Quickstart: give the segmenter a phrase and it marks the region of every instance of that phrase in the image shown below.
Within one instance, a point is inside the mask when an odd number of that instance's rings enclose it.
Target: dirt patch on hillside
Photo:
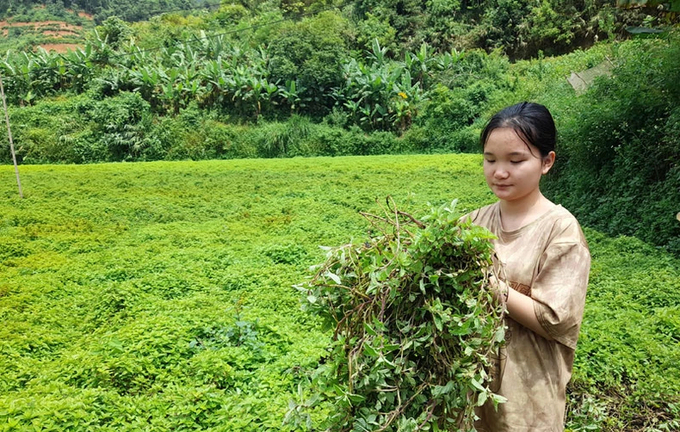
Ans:
[[[77,15],[82,18],[85,18],[89,20],[93,20],[94,18],[94,16],[92,14],[82,11],[78,12],[77,11]],[[76,12],[72,9],[67,9],[69,8],[65,9],[70,13],[75,14]]]
[[[65,53],[69,51],[74,51],[82,46],[77,44],[42,44],[38,46],[43,48],[47,51],[54,51],[58,53]]]
[[[51,21],[29,22],[16,22],[0,21],[0,28],[21,27],[33,27],[39,30],[39,29],[47,27],[54,27],[63,30],[79,31],[82,30],[82,26],[74,25],[61,21]]]
[[[59,38],[67,36],[78,36],[78,33],[71,31],[58,31],[48,30],[42,32],[43,35],[56,37]]]
[[[79,35],[82,30],[82,26],[74,25],[65,22],[59,21],[22,22],[9,22],[6,20],[0,22],[0,34],[6,38],[9,34],[9,28],[18,27],[26,28],[37,31],[49,36],[54,36]]]

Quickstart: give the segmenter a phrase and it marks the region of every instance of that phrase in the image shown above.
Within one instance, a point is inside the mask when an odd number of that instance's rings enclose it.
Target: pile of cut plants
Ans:
[[[321,319],[332,335],[327,351],[309,380],[308,391],[313,395],[303,403],[291,403],[288,419],[299,421],[305,408],[325,404],[328,413],[319,425],[313,425],[310,417],[305,418],[309,427],[338,431],[360,430],[365,431],[474,430],[475,408],[490,400],[496,405],[504,400],[490,390],[496,355],[504,340],[503,309],[495,300],[490,280],[493,276],[493,233],[474,225],[456,211],[456,201],[449,205],[430,208],[429,214],[419,220],[400,209],[388,198],[381,215],[362,213],[371,224],[368,239],[328,249],[326,262],[313,267],[314,275],[297,287],[304,295],[304,308]]]

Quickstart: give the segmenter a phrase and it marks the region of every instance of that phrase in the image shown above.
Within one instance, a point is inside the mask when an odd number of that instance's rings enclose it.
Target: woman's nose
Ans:
[[[508,177],[508,172],[505,168],[501,167],[498,167],[494,172],[494,177],[496,178],[503,179]]]

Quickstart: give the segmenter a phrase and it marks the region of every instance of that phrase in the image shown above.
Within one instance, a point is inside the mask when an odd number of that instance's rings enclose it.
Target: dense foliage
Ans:
[[[568,106],[557,108],[563,117],[561,132],[564,145],[559,154],[563,162],[558,167],[557,177],[549,185],[552,195],[574,212],[582,223],[609,233],[634,235],[653,244],[665,246],[680,255],[680,225],[674,217],[680,209],[680,103],[680,34],[675,34],[671,39],[657,43],[639,41],[619,47],[618,57],[612,79],[601,79],[583,96]]]
[[[225,2],[214,13],[166,14],[132,25],[110,15],[137,20],[163,10],[192,6],[187,2],[46,2],[46,8],[30,7],[37,2],[13,0],[0,4],[0,17],[29,22],[57,19],[87,29],[89,19],[77,16],[78,9],[93,12],[99,25],[81,49],[63,55],[30,49],[41,41],[32,28],[12,27],[0,37],[0,65],[10,101],[10,115],[19,157],[22,163],[127,161],[477,151],[479,128],[493,111],[526,98],[546,104],[555,115],[561,135],[556,169],[545,190],[588,224],[606,232],[632,234],[678,253],[680,229],[674,218],[679,200],[678,31],[621,43],[625,26],[660,26],[677,20],[678,15],[615,9],[607,2],[541,1],[355,1],[332,7],[329,2]],[[4,200],[0,218],[0,430],[238,430],[280,430],[283,417],[310,402],[304,384],[322,355],[327,336],[299,309],[290,285],[302,279],[306,266],[321,259],[317,244],[338,244],[363,235],[366,227],[355,211],[372,207],[375,196],[391,195],[417,206],[461,196],[465,210],[487,203],[491,198],[476,170],[480,161],[473,156],[401,157],[117,165],[79,167],[21,166],[27,199],[17,201],[10,167],[0,167]],[[569,429],[677,431],[680,414],[678,259],[630,237],[613,239],[587,229],[594,260],[585,320],[570,392]],[[614,65],[611,77],[601,77],[587,93],[577,96],[564,77],[607,61]],[[328,404],[310,410],[314,425],[329,415]],[[4,132],[0,154],[4,163],[11,161]]]
[[[75,166],[20,166],[26,199],[18,199],[12,166],[0,167],[0,431],[86,431],[251,430],[280,432],[291,401],[303,406],[312,395],[304,389],[332,334],[321,330],[319,321],[300,310],[299,293],[291,286],[305,279],[309,266],[325,258],[318,245],[337,245],[365,237],[369,226],[357,211],[379,212],[374,199],[388,195],[421,214],[430,202],[437,206],[460,196],[459,209],[468,211],[493,201],[481,174],[481,157],[473,155],[389,156],[110,164]],[[678,429],[680,399],[680,261],[633,238],[612,238],[586,229],[593,259],[591,279],[569,400],[568,428],[572,430],[633,431],[669,431]],[[329,417],[329,406],[319,406],[310,412],[314,426]]]
[[[0,3],[0,16],[32,15],[36,6],[43,6],[53,14],[59,16],[66,9],[73,9],[93,14],[95,19],[99,23],[111,16],[117,16],[129,21],[138,21],[147,19],[162,12],[194,8],[205,3],[219,4],[219,1],[208,2],[191,0],[145,0],[139,1],[123,0],[8,0]]]
[[[493,234],[462,219],[454,203],[433,209],[420,221],[396,208],[390,198],[381,216],[364,214],[371,223],[374,233],[368,240],[330,249],[325,262],[318,266],[312,280],[300,286],[309,311],[323,320],[326,326],[333,329],[333,339],[326,356],[316,372],[312,390],[318,392],[318,400],[329,401],[333,408],[325,426],[334,431],[362,430],[366,431],[464,430],[474,430],[475,408],[490,399],[497,404],[505,399],[492,393],[489,385],[494,375],[494,358],[505,338],[501,306],[494,300],[489,281],[492,267]]]
[[[438,53],[427,43],[400,58],[390,58],[390,51],[374,39],[371,50],[359,55],[352,54],[351,23],[336,12],[328,12],[268,29],[271,45],[252,48],[249,41],[266,36],[253,34],[239,41],[222,34],[148,51],[128,41],[134,30],[116,18],[107,20],[84,50],[59,56],[45,52],[10,54],[0,65],[6,73],[6,90],[13,106],[10,112],[19,159],[25,163],[226,158],[477,151],[479,131],[489,113],[520,100],[535,100],[548,106],[556,117],[561,136],[558,165],[547,187],[552,197],[570,207],[584,223],[612,233],[634,234],[652,243],[679,252],[680,227],[673,218],[679,198],[677,84],[680,34],[676,31],[660,37],[599,46],[564,56],[511,63],[505,55],[474,50]],[[599,79],[584,95],[576,96],[564,77],[605,61],[613,66],[612,76]],[[7,162],[11,161],[7,145],[1,147],[0,156]]]

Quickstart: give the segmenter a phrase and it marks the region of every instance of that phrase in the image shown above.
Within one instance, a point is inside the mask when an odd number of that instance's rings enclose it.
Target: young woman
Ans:
[[[566,386],[571,376],[574,353],[583,313],[590,266],[590,254],[581,229],[576,219],[567,210],[544,197],[540,190],[539,181],[554,165],[556,133],[554,121],[549,111],[542,105],[524,102],[504,109],[492,118],[480,136],[484,154],[484,173],[487,183],[500,201],[470,213],[470,217],[475,224],[486,227],[498,237],[495,243],[498,299],[506,304],[506,343],[500,353],[496,367],[492,370],[493,390],[508,400],[496,409],[489,402],[479,409],[477,430],[489,432],[561,432],[564,428]]]

